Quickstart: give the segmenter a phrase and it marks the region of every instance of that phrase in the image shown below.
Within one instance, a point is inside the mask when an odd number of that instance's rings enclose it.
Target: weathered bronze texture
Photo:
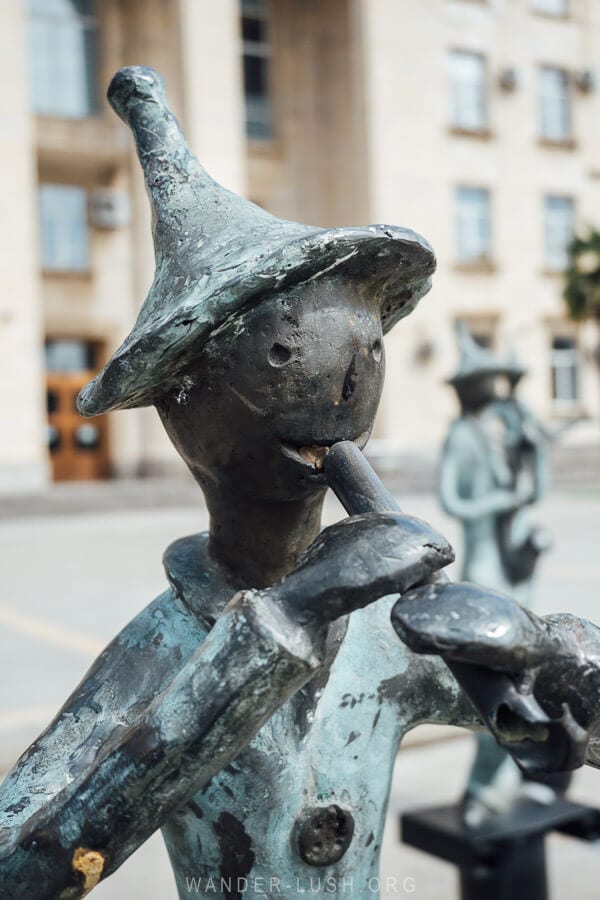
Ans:
[[[567,707],[558,715],[551,717],[538,705],[532,685],[518,688],[505,673],[481,664],[470,665],[451,657],[445,657],[450,670],[500,747],[509,751],[524,771],[534,774],[572,769],[584,764],[588,738],[587,732],[579,726]],[[387,493],[355,444],[344,441],[331,448],[324,461],[324,468],[330,484],[350,514],[365,510],[400,510],[393,498]],[[437,571],[428,582],[431,592],[442,607],[446,600],[461,609],[453,612],[455,623],[465,619],[476,626],[485,590],[473,584],[454,585],[448,592],[449,580],[443,571]],[[392,623],[401,637],[405,639],[406,625],[403,618],[404,605],[402,599],[392,611]],[[500,594],[495,596],[498,604],[511,605],[512,601]],[[504,634],[496,635],[497,647],[501,651]],[[478,638],[483,643],[490,633],[483,632]]]
[[[435,258],[425,239],[394,226],[324,230],[282,221],[215,185],[190,152],[164,98],[162,83],[154,71],[136,67],[119,71],[108,92],[112,105],[134,132],[153,209],[156,277],[133,331],[102,372],[81,392],[80,409],[85,414],[154,403],[173,443],[204,492],[210,514],[209,532],[178,539],[164,554],[168,587],[108,645],[47,729],[23,755],[0,789],[0,896],[17,900],[68,900],[82,896],[119,867],[151,833],[162,828],[181,898],[188,897],[192,877],[197,895],[239,898],[246,883],[288,898],[303,890],[316,867],[329,879],[328,893],[343,892],[349,878],[358,897],[373,895],[394,757],[405,731],[423,721],[479,725],[479,717],[437,653],[456,646],[433,640],[433,654],[418,656],[396,638],[389,616],[398,596],[428,581],[454,558],[448,542],[428,524],[389,508],[380,484],[371,505],[320,533],[327,447],[347,440],[362,448],[372,428],[384,374],[383,332],[413,309],[428,288]],[[428,638],[411,595],[405,610],[396,608],[395,627],[420,650]],[[515,629],[506,636],[507,651],[485,659],[512,678],[515,657],[528,664]],[[492,636],[496,597],[483,592],[478,614],[489,621],[474,643]],[[588,719],[583,690],[573,690],[574,715],[584,727]],[[545,625],[531,618],[529,635],[547,652]],[[442,597],[464,604],[464,587],[445,585]],[[435,585],[418,593],[429,611],[438,600]],[[507,602],[501,610],[510,628],[522,613]],[[567,673],[575,686],[581,651]],[[536,683],[550,690],[543,666]]]

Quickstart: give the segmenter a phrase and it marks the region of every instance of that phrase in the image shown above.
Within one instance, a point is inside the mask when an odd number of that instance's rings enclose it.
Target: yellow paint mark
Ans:
[[[70,651],[87,658],[94,657],[103,649],[104,643],[96,639],[45,621],[36,617],[28,616],[10,607],[0,605],[0,625],[29,636]]]
[[[73,870],[82,874],[84,878],[83,889],[86,894],[94,888],[100,880],[104,868],[105,858],[100,852],[79,847],[75,850],[72,861],[72,866]]]

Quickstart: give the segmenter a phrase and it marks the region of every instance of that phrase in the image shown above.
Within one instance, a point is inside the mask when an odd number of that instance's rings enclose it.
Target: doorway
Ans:
[[[75,338],[54,338],[47,340],[45,348],[46,368],[46,388],[48,423],[48,447],[51,463],[53,480],[59,481],[74,480],[93,480],[107,478],[110,473],[110,462],[106,416],[100,416],[89,419],[84,418],[77,412],[76,399],[79,391],[94,375],[99,368],[100,348],[97,343]]]

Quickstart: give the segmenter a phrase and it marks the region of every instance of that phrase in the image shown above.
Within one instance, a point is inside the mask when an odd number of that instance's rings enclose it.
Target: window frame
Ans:
[[[571,413],[581,405],[581,356],[577,334],[570,332],[561,332],[557,330],[550,334],[550,395],[552,410],[558,414],[564,414]],[[565,392],[570,396],[558,396],[561,392],[558,387],[561,382],[565,385],[570,384],[570,389]],[[554,346],[557,341],[571,342],[573,346],[569,348],[558,348]]]
[[[492,257],[492,202],[491,191],[487,187],[464,184],[457,184],[454,189],[454,219],[455,241],[455,256],[458,266],[475,266],[479,264],[490,264]],[[469,204],[464,201],[469,194],[473,197],[478,196],[484,200],[479,209],[484,211],[484,216],[473,215],[470,223],[463,214],[468,208]],[[478,237],[472,240],[475,231],[479,232]],[[469,252],[469,245],[474,248],[474,252]],[[479,225],[474,225],[475,219],[479,219]],[[464,233],[468,235],[466,242]],[[479,246],[481,252],[476,252]],[[471,228],[471,235],[467,234]]]
[[[31,109],[36,115],[48,117],[79,120],[99,114],[98,72],[99,68],[99,30],[96,0],[89,0],[90,11],[79,11],[75,5],[82,0],[63,0],[73,6],[70,15],[58,14],[47,5],[47,0],[28,0],[28,30]],[[78,53],[71,52],[78,45]]]
[[[531,4],[531,9],[534,13],[551,18],[556,18],[561,19],[568,18],[570,14],[570,0],[556,0],[560,3],[562,8],[559,10],[549,8],[555,0],[530,0]]]
[[[240,0],[240,26],[242,41],[242,63],[245,131],[247,140],[262,143],[273,142],[275,135],[271,72],[272,66],[272,50],[269,32],[270,28],[268,3],[264,0]],[[266,87],[264,93],[253,95],[247,90],[246,71],[246,61],[251,58],[263,61],[265,68],[263,75]],[[261,40],[249,40],[243,36],[244,19],[254,19],[263,23],[265,34]]]
[[[537,68],[537,116],[538,134],[541,141],[555,144],[570,145],[573,141],[573,102],[570,76],[568,70],[562,66],[545,63],[540,63]],[[557,92],[552,97],[544,88],[544,77],[550,73],[560,75],[564,89],[561,94]],[[556,115],[556,109],[552,110],[553,105],[557,107],[562,104],[562,111]],[[551,83],[546,76],[546,87]],[[558,128],[554,126],[556,122],[562,123]]]
[[[454,131],[478,134],[487,133],[489,129],[488,66],[487,57],[483,53],[462,48],[451,48],[447,55],[449,87],[449,126]],[[465,64],[467,60],[478,63],[472,70],[479,76],[473,80],[460,75],[459,59]],[[465,65],[464,72],[468,71]]]
[[[39,227],[40,239],[40,266],[43,274],[65,274],[84,275],[89,273],[91,265],[91,234],[89,224],[89,192],[83,185],[41,181],[38,185]],[[58,217],[54,221],[55,230],[53,235],[47,228],[53,224],[53,212],[58,209],[62,211],[68,210],[68,196],[74,200],[78,198],[79,203],[74,203],[72,208],[76,213],[77,222],[66,217],[61,222]],[[71,239],[76,233],[82,236],[80,243]],[[58,252],[52,242],[60,248]],[[65,248],[70,246],[73,250]],[[58,196],[62,193],[62,199]]]
[[[571,195],[546,193],[543,198],[543,223],[544,245],[544,268],[546,272],[559,273],[564,272],[568,265],[568,245],[576,232],[576,199]],[[559,205],[564,203],[563,210],[568,210],[570,221],[568,227],[563,227],[564,241],[557,250],[558,241],[552,235],[561,230],[556,223],[552,221],[552,217],[557,218],[557,209],[551,211],[550,204],[555,201],[559,201]]]

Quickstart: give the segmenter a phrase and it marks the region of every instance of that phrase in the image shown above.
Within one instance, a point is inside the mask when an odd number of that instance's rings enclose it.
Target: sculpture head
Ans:
[[[188,367],[185,386],[172,388],[155,403],[170,438],[200,484],[205,488],[217,480],[231,495],[250,494],[263,499],[296,499],[323,488],[324,480],[318,466],[323,448],[341,440],[354,440],[362,448],[369,437],[383,385],[384,369],[383,337],[378,305],[350,281],[335,276],[273,294],[217,332]]]
[[[79,395],[79,408],[84,416],[154,403],[176,448],[204,488],[217,480],[236,490],[285,499],[303,495],[323,485],[316,468],[307,458],[334,441],[351,438],[364,445],[370,433],[383,382],[383,333],[411,311],[429,287],[435,261],[430,245],[416,233],[394,226],[323,229],[285,221],[222,188],[208,176],[188,147],[174,117],[167,108],[162,81],[152,69],[133,67],[118,71],[109,88],[109,101],[134,134],[152,207],[156,265],[155,279],[132,331],[102,371]]]
[[[459,320],[456,324],[456,333],[460,356],[459,366],[456,372],[447,382],[455,388],[464,412],[476,412],[498,400],[503,400],[511,396],[525,371],[512,354],[505,359],[500,358],[486,348],[479,345],[472,336],[464,323]]]

